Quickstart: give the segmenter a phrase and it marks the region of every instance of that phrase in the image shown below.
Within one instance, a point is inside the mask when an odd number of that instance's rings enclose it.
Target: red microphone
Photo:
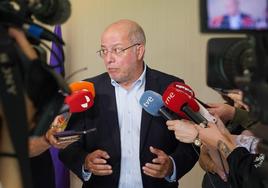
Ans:
[[[198,99],[196,97],[194,92],[191,88],[191,87],[181,82],[173,82],[167,87],[171,87],[175,88],[180,91],[190,96],[194,99],[195,103],[197,103],[199,107],[199,109],[198,111],[207,121],[215,123],[216,122],[216,118],[212,115],[210,114],[206,108],[208,108],[210,107]],[[191,103],[189,105],[193,107]],[[180,111],[179,113],[181,113]]]
[[[173,83],[169,84],[168,88],[171,87],[176,88],[180,90],[193,97],[194,98],[195,98],[195,94],[191,87],[181,82],[171,82]]]
[[[69,84],[69,86],[72,92],[75,92],[83,90],[91,92],[91,93],[94,99],[95,95],[95,91],[94,84],[92,82],[82,81],[76,81],[78,82],[73,82]]]
[[[65,101],[64,101],[66,105],[65,104],[61,110],[60,110],[59,114],[61,114],[67,112],[73,113],[82,112],[87,110],[93,106],[94,102],[93,97],[91,93],[92,92],[86,91],[80,90],[82,91],[78,91],[74,93],[73,93],[65,98]]]
[[[172,87],[168,87],[164,92],[162,98],[165,105],[172,111],[176,113],[181,116],[185,117],[186,116],[197,124],[203,123],[207,126],[207,120],[198,112],[199,110],[199,106],[195,100],[194,100],[193,96],[190,91],[184,92],[186,91],[176,88]]]

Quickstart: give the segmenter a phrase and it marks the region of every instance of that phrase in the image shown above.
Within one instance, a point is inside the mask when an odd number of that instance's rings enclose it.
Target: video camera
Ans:
[[[41,40],[47,40],[55,43],[59,46],[64,44],[63,40],[33,20],[37,20],[42,23],[51,25],[60,24],[66,21],[70,15],[70,4],[68,0],[18,0],[14,1],[8,0],[0,0],[0,104],[4,115],[15,152],[15,156],[18,160],[23,183],[23,187],[31,188],[31,176],[28,155],[28,135],[30,134],[39,136],[45,133],[62,106],[65,96],[71,92],[63,77],[55,72],[53,68],[63,66],[64,56],[63,49],[61,52],[62,59],[55,52],[51,51],[58,61],[58,65],[53,66],[49,66],[46,59],[46,51],[43,46],[50,50],[50,48]],[[27,38],[37,51],[39,58],[34,60],[29,60],[17,43],[8,33],[10,28],[16,28],[24,32]],[[27,117],[25,95],[29,98],[36,110],[34,117],[35,121],[34,129],[29,134],[29,123]],[[12,156],[12,154],[4,153],[0,152],[1,156]]]
[[[2,0],[0,3],[0,28],[1,32],[0,51],[5,58],[0,59],[1,68],[9,66],[14,68],[18,68],[17,74],[12,77],[20,77],[20,83],[17,85],[22,85],[25,91],[32,101],[37,110],[37,118],[41,125],[37,125],[38,133],[35,135],[41,135],[45,130],[45,124],[50,124],[52,121],[59,107],[63,102],[64,96],[57,91],[61,90],[64,93],[70,93],[70,90],[61,77],[52,69],[58,66],[63,66],[64,56],[63,50],[61,51],[62,59],[54,53],[59,64],[51,68],[47,63],[46,56],[46,50],[42,48],[42,44],[45,48],[47,45],[41,41],[42,39],[54,42],[59,46],[64,44],[61,38],[60,38],[42,26],[37,24],[33,20],[35,18],[44,23],[53,25],[54,24],[60,24],[67,20],[70,15],[70,3],[66,0],[43,0],[27,1],[23,0],[17,1]],[[29,61],[22,51],[14,41],[8,34],[7,31],[9,27],[14,27],[24,31],[29,41],[34,45],[40,57],[44,57],[37,60],[40,62],[33,62]],[[9,86],[4,84],[2,87],[8,89]],[[45,109],[50,105],[49,112]],[[3,81],[5,78],[3,74]],[[6,99],[1,102],[7,101]],[[42,127],[43,131],[39,128]],[[48,48],[52,53],[51,49]],[[63,49],[59,47],[58,49]]]
[[[213,38],[208,41],[207,50],[207,85],[212,88],[228,90],[239,89],[243,91],[244,96],[244,100],[250,107],[251,114],[258,119],[264,124],[268,124],[268,52],[268,39],[267,35],[268,31],[268,0],[250,0],[246,1],[232,0],[223,0],[219,1],[209,0],[200,0],[200,4],[201,32],[206,33],[242,34],[246,34],[246,37],[218,38]]]
[[[238,89],[243,91],[243,99],[245,103],[249,105],[250,111],[250,115],[260,123],[254,128],[254,134],[262,140],[258,145],[258,152],[268,155],[267,143],[268,123],[268,38],[268,0],[216,0],[200,0],[200,14],[201,32],[205,33],[240,34],[247,35],[243,37],[213,38],[208,41],[207,50],[207,85],[212,88],[218,91]],[[262,166],[257,170],[258,182],[262,181],[263,179],[267,180],[268,162],[266,158]]]

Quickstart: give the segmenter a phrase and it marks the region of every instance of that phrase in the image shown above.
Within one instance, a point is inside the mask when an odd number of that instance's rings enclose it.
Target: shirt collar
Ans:
[[[143,72],[139,78],[132,84],[131,88],[134,86],[140,87],[141,86],[145,83],[145,78],[147,67],[146,63],[145,65],[144,63],[144,68]],[[112,79],[111,80],[111,85],[113,85],[115,87],[121,87],[119,83]]]

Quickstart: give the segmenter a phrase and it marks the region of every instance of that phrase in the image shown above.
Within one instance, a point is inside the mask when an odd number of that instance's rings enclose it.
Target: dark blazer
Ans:
[[[248,15],[243,13],[239,14],[241,15],[241,23],[240,28],[243,29],[249,28],[253,28],[254,24],[254,22],[252,18]],[[223,18],[222,22],[220,26],[220,28],[229,29],[230,27],[230,17],[228,15],[224,15]]]
[[[120,136],[115,95],[115,90],[111,83],[110,77],[106,72],[96,77],[86,80],[93,82],[95,86],[96,94],[94,107],[84,113],[80,113],[73,116],[72,117],[69,124],[70,128],[81,128],[81,126],[85,129],[96,127],[97,131],[82,138],[80,141],[73,144],[61,151],[59,156],[65,165],[73,171],[76,175],[82,179],[82,166],[87,155],[89,153],[99,149],[107,151],[110,156],[108,163],[113,167],[113,174],[108,176],[98,176],[92,175],[89,181],[83,183],[83,188],[116,188],[119,184],[121,155]],[[167,154],[173,157],[176,164],[177,176],[177,180],[185,174],[194,166],[198,158],[198,157],[191,145],[182,143],[176,140],[173,132],[169,131],[165,124],[165,120],[161,117],[154,117],[143,110],[142,115],[140,139],[140,161],[141,169],[145,163],[150,162],[156,157],[148,150],[150,146],[161,149]],[[145,90],[152,90],[158,93],[162,94],[168,85],[172,82],[182,80],[173,76],[162,73],[158,71],[147,68]],[[164,179],[153,178],[146,175],[141,171],[143,184],[145,188],[178,188],[178,182],[169,183]]]

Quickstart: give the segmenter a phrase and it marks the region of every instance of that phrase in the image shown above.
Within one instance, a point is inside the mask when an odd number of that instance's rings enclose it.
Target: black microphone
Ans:
[[[46,24],[52,25],[61,24],[65,22],[70,16],[71,12],[71,6],[69,1],[67,0],[33,0],[29,2],[30,11],[31,10],[32,11],[36,19]]]

